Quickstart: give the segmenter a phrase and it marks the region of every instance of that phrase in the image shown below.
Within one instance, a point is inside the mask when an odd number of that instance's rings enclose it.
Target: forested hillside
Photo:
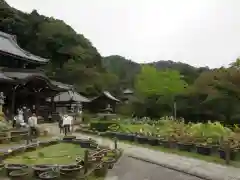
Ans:
[[[66,83],[73,84],[82,92],[89,94],[96,94],[102,89],[108,87],[108,83],[111,82],[112,76],[106,73],[101,64],[101,56],[97,50],[88,39],[81,34],[76,33],[73,29],[62,21],[57,19],[51,18],[38,14],[38,12],[34,10],[30,14],[24,13],[11,7],[3,0],[0,0],[0,30],[17,36],[17,40],[21,47],[37,55],[50,59],[51,61],[49,65],[46,69],[48,75],[52,78]]]
[[[116,74],[121,80],[123,86],[125,86],[129,87],[133,86],[134,79],[136,76],[136,74],[140,72],[141,66],[144,64],[139,64],[120,56],[117,55],[113,56],[103,57],[103,64],[106,69],[110,72]],[[179,71],[183,78],[187,83],[192,84],[197,77],[203,72],[209,70],[209,68],[205,67],[197,68],[184,63],[178,62],[174,62],[169,60],[167,61],[160,60],[160,61],[146,64],[148,65],[152,65],[158,69],[158,70],[171,69]]]

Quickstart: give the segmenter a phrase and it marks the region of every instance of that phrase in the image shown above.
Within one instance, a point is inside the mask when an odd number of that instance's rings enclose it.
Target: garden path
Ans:
[[[139,179],[140,176],[144,177],[143,174],[149,174],[148,180],[155,180],[154,177],[158,180],[164,179],[176,179],[174,180],[189,179],[198,180],[198,178],[191,176],[183,177],[187,174],[194,175],[203,179],[216,180],[240,180],[240,172],[238,168],[211,163],[201,160],[186,157],[173,154],[166,153],[145,148],[120,142],[119,141],[118,146],[124,150],[124,155],[120,162],[110,173],[112,177],[106,180],[122,180],[134,179],[145,180],[143,179]],[[113,142],[111,140],[102,138],[102,137],[86,135],[81,133],[73,133],[78,137],[85,138],[90,137],[96,140],[99,144],[104,145],[113,146]],[[57,125],[51,124],[45,124],[51,132],[59,132]],[[130,174],[136,174],[139,176],[130,178],[129,172],[134,172]],[[181,172],[187,173],[184,176]],[[115,173],[118,179],[114,176]],[[125,173],[118,173],[120,172],[127,172]],[[157,173],[156,177],[153,175]],[[154,169],[154,171],[150,169]],[[118,175],[122,175],[119,177]]]

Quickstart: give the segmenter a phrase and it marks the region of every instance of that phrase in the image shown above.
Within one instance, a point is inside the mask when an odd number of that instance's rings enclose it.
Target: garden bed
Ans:
[[[73,138],[65,137],[66,142],[63,140],[57,140],[45,142],[41,142],[38,144],[33,144],[19,148],[13,149],[8,151],[4,157],[2,154],[3,161],[2,166],[4,170],[4,175],[10,177],[10,179],[16,179],[18,180],[26,178],[29,179],[35,178],[46,179],[53,179],[61,177],[66,179],[71,178],[79,178],[88,176],[94,172],[95,168],[100,167],[101,171],[107,172],[107,169],[111,169],[116,161],[121,155],[120,151],[116,149],[117,150],[105,149],[97,148],[98,146],[95,141],[91,140]],[[84,146],[85,148],[80,147]]]
[[[183,143],[177,142],[171,143],[166,140],[162,140],[161,138],[153,137],[149,137],[137,135],[133,135],[135,140],[134,142],[131,137],[130,139],[124,138],[121,137],[128,137],[130,133],[106,132],[104,133],[94,132],[90,130],[86,131],[86,130],[82,131],[79,129],[76,131],[88,134],[93,134],[98,135],[109,138],[116,138],[121,141],[122,141],[136,145],[140,145],[145,147],[154,149],[170,153],[172,153],[194,158],[201,159],[206,161],[218,163],[223,164],[225,164],[225,155],[223,151],[218,151],[219,147],[215,145],[211,146],[210,145],[210,149],[211,150],[200,147],[193,143]],[[236,167],[240,167],[240,154],[239,150],[230,153],[230,165],[232,165]],[[121,136],[118,135],[120,134]]]
[[[33,151],[29,152],[25,152],[19,155],[5,159],[4,161],[5,163],[18,164],[25,164],[29,165],[34,164],[67,164],[71,163],[75,161],[76,156],[80,156],[83,158],[85,149],[79,147],[79,145],[72,144],[68,143],[58,143],[60,144],[51,145],[47,147],[39,148]]]

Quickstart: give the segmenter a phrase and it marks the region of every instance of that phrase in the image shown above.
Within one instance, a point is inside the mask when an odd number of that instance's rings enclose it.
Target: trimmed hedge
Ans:
[[[108,127],[114,124],[118,124],[118,122],[114,121],[94,121],[96,122],[91,122],[90,125],[90,129],[99,131],[100,132],[104,132],[108,130],[110,128]]]

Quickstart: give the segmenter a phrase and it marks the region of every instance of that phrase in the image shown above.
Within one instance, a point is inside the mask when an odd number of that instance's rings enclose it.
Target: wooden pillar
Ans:
[[[16,92],[16,88],[19,86],[15,86],[13,89],[12,93],[12,97],[11,110],[11,117],[13,121],[14,118],[15,110],[15,106]]]
[[[0,92],[0,120],[5,120],[4,113],[3,114],[3,109],[4,101],[5,97],[3,92]]]
[[[54,96],[51,96],[51,114],[53,114],[54,110]]]

